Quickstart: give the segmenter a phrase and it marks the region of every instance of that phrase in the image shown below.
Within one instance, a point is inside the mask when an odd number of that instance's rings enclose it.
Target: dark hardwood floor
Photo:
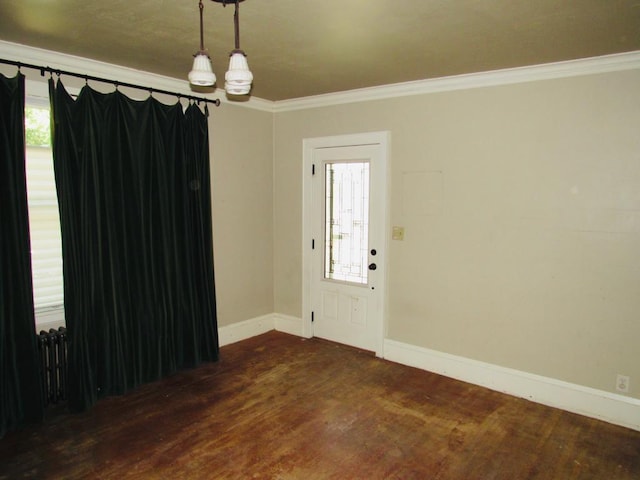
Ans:
[[[91,411],[77,415],[58,413],[43,424],[7,434],[0,442],[0,479],[118,479],[123,477],[148,479],[519,479],[640,479],[640,433],[375,358],[369,353],[316,339],[306,340],[280,333],[272,332],[222,348],[220,361],[142,387],[124,396],[101,400]]]

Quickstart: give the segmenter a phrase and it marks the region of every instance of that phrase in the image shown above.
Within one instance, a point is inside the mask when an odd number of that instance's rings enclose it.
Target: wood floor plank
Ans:
[[[367,352],[316,339],[306,340],[276,331],[221,348],[221,360],[142,387],[126,395],[102,400],[90,411],[79,415],[57,414],[41,425],[25,427],[0,439],[0,479],[114,479],[127,478],[164,479],[392,479],[488,480],[495,479],[595,479],[636,480],[640,478],[640,432],[586,418],[380,359]]]

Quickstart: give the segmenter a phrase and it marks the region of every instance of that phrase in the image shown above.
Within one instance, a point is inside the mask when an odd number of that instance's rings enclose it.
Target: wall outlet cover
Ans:
[[[618,374],[616,377],[616,390],[620,392],[627,393],[629,392],[630,377],[624,375]]]

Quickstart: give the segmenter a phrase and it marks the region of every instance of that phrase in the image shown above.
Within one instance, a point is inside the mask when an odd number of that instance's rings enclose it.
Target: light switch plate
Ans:
[[[392,239],[395,240],[400,240],[400,241],[404,240],[404,227],[398,226],[394,226],[392,230]]]

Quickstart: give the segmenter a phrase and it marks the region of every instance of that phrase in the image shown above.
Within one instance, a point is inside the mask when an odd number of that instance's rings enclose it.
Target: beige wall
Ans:
[[[390,221],[406,229],[404,241],[390,241],[388,337],[399,341],[612,392],[616,373],[632,376],[631,395],[640,398],[640,362],[638,342],[640,330],[640,70],[415,96],[275,114],[274,207],[274,291],[276,312],[301,317],[301,189],[302,139],[310,137],[383,130],[391,131]]]
[[[274,114],[232,105],[213,108],[210,120],[214,243],[219,325],[224,326],[274,312],[301,317],[301,291],[302,140],[309,137],[384,130],[391,131],[390,224],[406,227],[405,241],[390,241],[388,338],[612,392],[616,372],[632,376],[631,395],[640,399],[640,356],[635,342],[640,336],[640,144],[640,70],[407,97]],[[37,72],[29,77],[41,80]]]
[[[223,104],[210,116],[213,226],[214,252],[218,321],[220,327],[274,312],[273,293],[273,142],[272,132],[273,114],[266,112]]]

